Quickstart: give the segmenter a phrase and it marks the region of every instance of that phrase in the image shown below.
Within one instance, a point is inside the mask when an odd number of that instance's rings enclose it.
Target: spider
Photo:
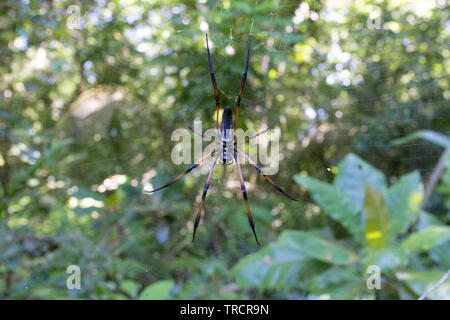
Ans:
[[[144,191],[147,193],[152,193],[168,187],[189,173],[206,159],[212,155],[214,158],[203,192],[200,204],[195,220],[192,241],[194,241],[197,228],[200,222],[201,214],[209,187],[211,179],[215,166],[218,161],[224,165],[236,163],[240,180],[240,184],[246,206],[248,216],[248,220],[257,244],[260,245],[255,229],[254,223],[248,201],[247,193],[243,177],[240,163],[237,155],[240,154],[275,188],[285,196],[294,201],[298,201],[286,192],[276,183],[263,172],[260,167],[243,152],[237,149],[237,143],[243,141],[247,141],[256,137],[266,132],[278,122],[279,118],[277,119],[265,129],[251,136],[248,136],[238,142],[235,135],[235,130],[233,127],[232,111],[230,107],[226,106],[223,112],[221,125],[219,130],[219,122],[218,118],[220,106],[219,101],[219,94],[213,69],[209,47],[208,36],[206,33],[205,37],[210,75],[214,91],[216,106],[216,127],[219,139],[217,140],[200,132],[195,129],[188,123],[180,112],[181,117],[190,130],[204,138],[206,138],[217,144],[217,148],[189,167],[186,171],[162,186],[150,191]],[[243,91],[247,76],[249,62],[251,43],[251,34],[249,40],[244,73],[242,77],[236,105],[236,121],[235,128],[238,129],[239,110]]]

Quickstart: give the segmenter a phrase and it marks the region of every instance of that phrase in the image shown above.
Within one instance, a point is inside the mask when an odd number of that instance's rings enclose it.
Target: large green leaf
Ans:
[[[397,235],[405,232],[416,218],[420,210],[420,205],[423,197],[421,187],[421,181],[420,174],[416,171],[415,171],[401,177],[394,185],[389,188],[386,199],[386,203],[389,209],[391,216],[391,224],[390,239],[392,243]]]
[[[364,258],[363,259],[364,269],[371,265],[377,265],[383,272],[396,269],[400,267],[405,267],[408,262],[408,254],[403,249],[392,247],[386,247],[388,248],[374,250],[369,248],[368,249]]]
[[[450,269],[450,242],[448,241],[431,249],[429,252],[430,257],[440,266],[445,268]]]
[[[450,269],[450,241],[445,242],[430,249],[428,253],[433,260],[442,267]],[[420,213],[418,222],[416,226],[419,231],[424,230],[432,226],[444,226],[445,224],[435,216],[432,214],[422,210]]]
[[[145,288],[139,297],[139,300],[161,300],[166,299],[174,284],[175,283],[171,280],[166,280],[162,281],[159,281],[152,284]]]
[[[253,255],[240,260],[232,270],[232,274],[240,285],[259,287],[263,289],[275,288],[304,287],[314,274],[321,273],[329,264],[342,265],[349,265],[358,261],[358,256],[351,251],[338,245],[322,239],[310,233],[298,231],[284,231],[276,242],[269,245]]]
[[[339,170],[334,182],[335,187],[343,191],[350,196],[350,197],[359,207],[363,206],[365,194],[365,189],[366,183],[370,183],[374,187],[384,193],[386,189],[386,182],[383,173],[378,170],[354,154],[350,153],[339,163],[338,168]]]
[[[356,299],[369,298],[371,292],[366,287],[365,280],[355,269],[338,267],[334,267],[314,277],[310,283],[309,290],[311,293],[308,297],[308,299],[336,300],[337,299]]]
[[[334,186],[309,177],[305,177],[300,175],[295,175],[294,180],[300,185],[308,188],[313,198],[325,212],[344,226],[354,238],[357,241],[361,244],[365,244],[363,219],[362,212],[362,208],[359,208],[351,198],[345,193]]]
[[[431,226],[439,226],[446,225],[434,215],[433,214],[423,210],[421,210],[416,224],[415,227],[420,231],[425,229]]]
[[[364,205],[366,236],[367,241],[370,247],[375,248],[384,248],[387,244],[390,227],[390,216],[388,208],[386,206],[383,195],[369,184],[367,184]]]
[[[390,143],[393,145],[400,145],[420,138],[428,141],[443,147],[446,148],[450,148],[450,138],[440,133],[430,130],[420,130],[404,137],[397,139],[394,140]]]
[[[269,244],[269,245],[251,256],[241,259],[233,268],[231,273],[239,285],[247,287],[258,287],[262,289],[279,289],[303,286],[302,281],[311,275],[323,271],[326,266],[318,261],[310,258],[302,251],[300,243],[294,246],[278,242]]]
[[[131,280],[124,280],[120,285],[122,289],[123,290],[132,297],[135,297],[137,293],[139,288],[139,284]]]
[[[358,261],[358,255],[347,249],[341,246],[322,239],[310,233],[298,231],[284,231],[279,238],[279,242],[288,246],[295,247],[300,246],[302,251],[310,257],[329,263],[337,265],[349,265]]]
[[[406,283],[411,290],[415,292],[418,297],[422,295],[433,287],[444,275],[447,271],[432,271],[428,270],[423,272],[417,271],[407,271],[397,272],[396,275],[397,279]],[[445,281],[428,296],[428,299],[449,300],[450,298],[450,281]]]
[[[411,235],[401,243],[401,247],[413,251],[428,250],[432,248],[440,245],[445,243],[450,240],[450,227],[444,226],[431,226],[419,232],[415,233]]]

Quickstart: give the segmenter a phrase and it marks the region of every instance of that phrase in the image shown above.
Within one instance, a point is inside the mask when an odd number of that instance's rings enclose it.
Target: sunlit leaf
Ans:
[[[450,227],[444,226],[431,226],[419,232],[414,233],[404,240],[401,244],[402,248],[414,251],[427,250],[445,243],[450,240]]]
[[[166,280],[162,281],[159,281],[150,285],[146,288],[142,292],[139,297],[140,300],[161,300],[166,299],[174,284],[175,283],[171,280]]]
[[[386,246],[388,239],[388,235],[390,228],[390,216],[388,208],[386,206],[383,195],[376,189],[367,183],[364,204],[365,221],[366,220],[365,233],[367,241],[370,247],[375,248],[383,248]]]

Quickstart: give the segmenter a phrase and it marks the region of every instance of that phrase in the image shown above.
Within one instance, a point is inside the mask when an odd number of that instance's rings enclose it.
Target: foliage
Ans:
[[[417,298],[450,264],[448,229],[450,213],[450,156],[445,159],[443,173],[425,204],[421,181],[428,183],[444,147],[448,149],[449,50],[448,11],[440,1],[382,1],[375,8],[372,1],[321,0],[317,1],[242,0],[140,1],[135,0],[33,1],[3,0],[0,5],[0,281],[0,298],[14,299],[235,299],[372,298],[374,292],[365,288],[366,266],[376,264],[382,269],[383,285],[375,298]],[[170,161],[175,143],[170,136],[175,129],[186,127],[177,112],[182,112],[189,124],[201,119],[204,130],[215,125],[215,106],[204,41],[205,31],[209,36],[221,106],[235,106],[244,63],[249,33],[252,37],[251,59],[239,117],[241,129],[258,131],[280,117],[275,127],[281,129],[279,171],[272,179],[301,201],[294,202],[284,198],[249,165],[243,165],[249,201],[262,249],[255,245],[237,175],[231,166],[216,166],[196,239],[192,244],[193,221],[208,169],[201,166],[169,188],[148,196],[142,190],[161,185],[187,168]],[[67,290],[67,266],[78,265],[81,269],[81,290]],[[430,297],[448,297],[448,285],[444,285]]]
[[[234,267],[233,273],[237,280],[250,286],[266,289],[293,288],[309,292],[307,298],[356,299],[370,298],[375,293],[366,284],[366,270],[373,265],[379,267],[382,273],[384,288],[377,293],[379,298],[387,299],[411,297],[422,294],[439,280],[438,276],[445,273],[445,265],[428,273],[423,272],[423,266],[418,265],[421,253],[450,243],[450,227],[439,225],[422,226],[420,230],[411,226],[419,215],[426,216],[430,213],[418,212],[421,199],[420,178],[417,171],[401,177],[395,185],[388,187],[382,173],[355,155],[350,154],[338,164],[340,169],[331,185],[312,178],[296,174],[295,179],[298,184],[308,189],[314,199],[325,212],[347,229],[353,238],[353,242],[333,237],[331,229],[327,236],[321,237],[310,232],[294,231],[284,231],[276,242],[271,244],[250,257],[244,258]],[[434,292],[431,298],[440,299],[448,299],[450,286],[446,284],[438,291]],[[409,206],[393,205],[393,198],[410,205]],[[417,229],[403,239],[402,235],[409,228]],[[347,170],[353,167],[357,172]],[[398,194],[398,190],[402,190],[402,195]],[[355,186],[363,186],[361,190]]]

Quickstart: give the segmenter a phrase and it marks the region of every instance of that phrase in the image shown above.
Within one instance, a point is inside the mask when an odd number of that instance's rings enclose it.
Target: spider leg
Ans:
[[[266,128],[263,130],[251,136],[245,137],[245,138],[238,141],[236,142],[238,143],[243,141],[247,141],[257,137],[258,136],[266,132],[272,128],[279,120],[279,118],[278,117],[275,121]]]
[[[266,175],[262,172],[261,168],[244,153],[239,150],[236,147],[235,151],[239,152],[260,174],[280,192],[287,197],[294,201],[298,201],[298,199],[296,199],[284,191],[278,184],[273,181]]]
[[[199,135],[203,138],[207,138],[211,141],[217,144],[221,144],[211,137],[200,132],[195,129],[186,121],[181,112],[179,112],[180,115],[183,120],[190,130],[195,133]]]
[[[249,223],[254,235],[256,241],[258,245],[260,245],[255,230],[254,222],[252,216],[249,206],[248,201],[247,194],[243,177],[239,161],[237,156],[235,152],[234,156],[238,170],[240,181],[241,188],[243,195],[244,200],[246,205],[248,216]]]
[[[215,97],[216,101],[216,128],[219,135],[220,136],[219,124],[219,120],[218,120],[220,104],[219,103],[219,93],[217,87],[217,85],[213,68],[210,54],[208,38],[208,34],[207,33],[205,34],[206,40],[208,58],[208,62],[210,74],[211,79],[214,90]]]
[[[186,171],[177,177],[173,179],[164,185],[156,189],[149,191],[145,191],[143,192],[149,193],[153,193],[162,189],[168,187],[190,172],[195,168],[208,157],[217,151],[219,150],[213,150],[213,151],[209,153],[198,161],[190,166]]]
[[[236,124],[235,129],[238,129],[239,107],[240,109],[241,98],[243,91],[245,83],[247,76],[248,67],[249,63],[250,52],[251,44],[251,35],[249,35],[249,41],[247,53],[245,68],[241,81],[239,92],[237,99],[236,112]]]
[[[201,212],[203,208],[203,207],[209,187],[211,179],[217,160],[220,156],[220,152],[219,152],[213,161],[204,189],[200,205],[196,218],[195,217],[193,236],[192,241],[194,241],[197,227],[198,227],[200,220],[201,216]]]

